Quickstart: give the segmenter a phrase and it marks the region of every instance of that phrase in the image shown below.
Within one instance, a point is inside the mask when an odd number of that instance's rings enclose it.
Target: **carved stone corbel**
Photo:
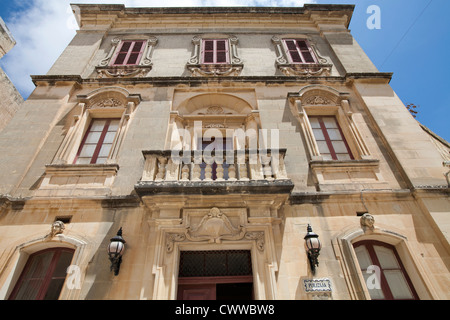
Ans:
[[[265,235],[263,231],[259,231],[261,232],[248,232],[245,234],[245,238],[249,240],[253,240],[256,241],[256,245],[259,251],[264,251],[265,243]]]
[[[175,242],[182,242],[186,240],[186,235],[181,233],[170,233],[166,235],[166,251],[167,253],[171,253],[173,251]]]

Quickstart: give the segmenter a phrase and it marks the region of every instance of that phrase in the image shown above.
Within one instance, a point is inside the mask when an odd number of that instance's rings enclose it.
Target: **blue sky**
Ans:
[[[448,14],[450,7],[450,0],[356,0],[350,1],[332,0],[175,0],[166,0],[163,5],[173,6],[301,6],[305,3],[334,4],[356,4],[350,27],[353,35],[380,72],[394,72],[391,86],[405,104],[413,103],[418,106],[417,120],[443,138],[450,142],[450,80],[447,74],[450,70],[446,61],[450,48],[450,21]],[[17,42],[16,47],[0,60],[0,64],[25,99],[34,88],[29,75],[45,74],[67,45],[75,33],[76,26],[68,3],[123,3],[129,6],[161,6],[161,0],[88,0],[84,1],[76,0],[0,0],[0,15],[6,23]],[[372,5],[378,5],[381,14],[380,29],[368,29],[366,22],[373,13],[367,13],[367,8]]]

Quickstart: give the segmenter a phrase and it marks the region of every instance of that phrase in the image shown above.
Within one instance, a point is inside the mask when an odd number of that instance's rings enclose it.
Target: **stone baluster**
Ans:
[[[238,180],[236,178],[236,171],[235,166],[234,164],[230,164],[228,168],[228,181],[234,181]]]
[[[271,157],[269,156],[261,155],[261,160],[263,167],[263,171],[264,179],[267,180],[273,180],[272,172],[272,168],[270,163],[271,161]]]
[[[165,179],[166,171],[167,158],[165,157],[158,157],[158,170],[155,181],[161,181]]]
[[[206,162],[205,171],[205,179],[203,180],[210,181],[212,180],[212,165],[207,163]]]
[[[189,166],[188,164],[184,164],[182,167],[181,174],[181,181],[188,181],[189,179],[189,173],[190,171]]]
[[[192,164],[193,166],[193,174],[192,181],[200,181],[201,173],[201,168],[199,164]]]

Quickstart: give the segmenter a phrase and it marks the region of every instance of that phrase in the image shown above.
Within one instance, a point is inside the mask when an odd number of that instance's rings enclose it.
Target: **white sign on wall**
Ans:
[[[330,279],[326,278],[324,279],[303,279],[304,288],[307,293],[310,292],[331,292],[332,290],[331,283]]]

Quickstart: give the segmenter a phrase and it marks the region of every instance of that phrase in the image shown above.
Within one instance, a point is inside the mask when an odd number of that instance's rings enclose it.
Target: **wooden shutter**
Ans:
[[[311,48],[306,40],[298,39],[284,39],[286,47],[286,54],[291,58],[291,63],[306,64],[313,63],[317,63],[313,52]]]
[[[228,41],[227,39],[203,39],[202,54],[202,62],[206,64],[224,64],[229,62],[229,58]]]
[[[135,65],[139,64],[142,55],[145,48],[145,41],[123,41],[117,54],[115,58],[112,65],[116,66],[123,65]]]

